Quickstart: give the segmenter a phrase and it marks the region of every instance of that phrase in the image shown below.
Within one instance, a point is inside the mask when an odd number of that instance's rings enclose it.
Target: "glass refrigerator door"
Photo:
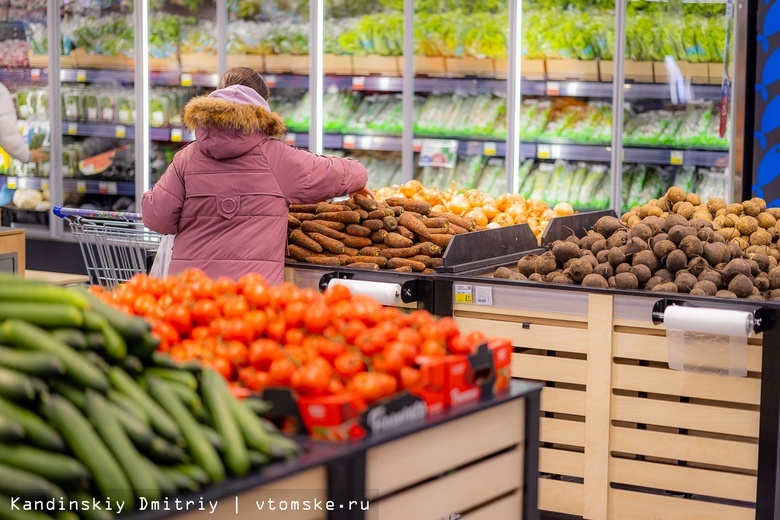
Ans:
[[[672,186],[678,186],[687,194],[696,194],[704,203],[713,196],[731,202],[733,191],[731,186],[730,155],[732,109],[730,91],[724,88],[724,62],[730,60],[733,24],[730,2],[701,3],[693,2],[645,2],[628,0],[625,15],[625,58],[622,64],[624,80],[623,99],[622,167],[620,209],[624,212],[660,197]],[[637,219],[647,212],[647,208],[637,212]],[[693,196],[689,202],[698,202]]]

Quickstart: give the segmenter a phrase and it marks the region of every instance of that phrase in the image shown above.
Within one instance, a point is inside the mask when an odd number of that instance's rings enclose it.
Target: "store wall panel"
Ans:
[[[583,500],[583,485],[579,483],[542,478],[539,482],[539,509],[543,511],[554,511],[566,514],[578,516],[582,516]]]
[[[554,387],[546,387],[542,389],[541,398],[541,410],[547,412],[557,412],[563,414],[585,416],[585,392],[580,390],[576,390]]]
[[[582,478],[585,472],[584,467],[584,454],[579,452],[547,448],[541,448],[539,454],[539,472],[544,473]]]
[[[753,520],[755,516],[755,511],[749,508],[715,503],[710,503],[660,495],[654,495],[614,489],[610,491],[610,499],[609,518],[618,518],[622,520],[643,520],[649,518],[653,518],[665,520]]]
[[[515,518],[523,497],[522,492],[519,490],[506,497],[489,504],[463,516],[463,520],[491,520],[507,518]]]
[[[540,424],[540,441],[544,443],[561,444],[569,446],[584,446],[585,426],[584,422],[542,417]]]

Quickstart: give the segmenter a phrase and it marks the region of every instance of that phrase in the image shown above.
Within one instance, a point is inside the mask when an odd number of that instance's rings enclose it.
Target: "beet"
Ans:
[[[624,251],[626,255],[632,255],[645,250],[650,250],[647,242],[638,237],[634,237],[629,239],[624,247]]]
[[[689,293],[698,282],[697,278],[691,274],[685,271],[679,271],[676,277],[674,282],[678,289],[678,292],[683,293]]]
[[[675,244],[669,240],[663,240],[655,243],[653,247],[653,251],[656,256],[660,259],[665,259],[670,253],[676,249]]]
[[[554,272],[557,268],[556,262],[555,258],[551,252],[548,252],[537,258],[535,268],[535,272],[545,276],[552,272]]]
[[[612,249],[610,248],[619,247],[625,245],[627,238],[627,233],[624,231],[619,231],[607,239],[607,248]]]
[[[701,240],[696,236],[687,236],[683,238],[678,246],[681,251],[685,254],[688,260],[703,255],[703,245]]]
[[[727,298],[736,299],[737,297],[733,292],[726,290],[721,290],[717,292],[715,296],[721,298]]]
[[[580,250],[579,246],[571,242],[556,241],[552,247],[552,252],[558,264],[562,265],[566,264],[569,260],[580,257]]]
[[[705,295],[709,296],[713,296],[717,293],[718,289],[717,285],[711,281],[707,280],[701,280],[694,284],[693,289],[698,289],[703,291]]]
[[[590,274],[585,277],[582,282],[582,286],[586,287],[599,288],[606,288],[610,287],[607,281],[603,276],[593,273],[595,274]]]
[[[609,252],[608,260],[611,265],[616,267],[622,263],[626,262],[626,256],[622,249],[617,247],[613,247]]]
[[[634,290],[638,289],[638,279],[633,273],[629,272],[623,272],[615,276],[615,280],[616,288],[626,290]]]
[[[726,282],[730,282],[733,278],[739,274],[750,276],[752,271],[748,261],[741,259],[733,259],[725,267],[722,272]]]
[[[615,232],[626,228],[625,227],[618,218],[610,216],[605,216],[601,218],[594,224],[593,229],[598,233],[607,238],[611,237]]]
[[[574,282],[579,284],[583,281],[586,276],[593,273],[593,266],[588,260],[584,259],[578,259],[573,261],[571,266],[569,268],[569,275]]]
[[[652,276],[652,273],[647,265],[640,264],[633,267],[633,273],[637,278],[640,286],[644,286]]]
[[[640,252],[633,256],[632,265],[636,266],[637,265],[642,264],[646,266],[653,272],[657,270],[659,266],[659,262],[658,259],[652,251],[648,250]]]
[[[668,232],[668,240],[672,241],[675,245],[679,245],[683,238],[690,235],[696,236],[697,232],[694,228],[686,226],[673,226]]]
[[[709,265],[714,267],[718,264],[728,262],[730,259],[730,254],[728,246],[725,244],[714,242],[716,243],[707,243],[704,247],[703,257],[705,258]]]
[[[658,292],[662,292],[677,293],[678,291],[677,286],[672,282],[665,282],[654,286],[651,291]]]
[[[661,269],[660,269],[655,272],[655,276],[660,278],[665,282],[670,282],[674,281],[675,275],[669,270],[665,268]]]
[[[628,232],[627,237],[629,241],[634,238],[637,238],[646,243],[652,237],[654,233],[650,227],[641,223],[629,229]]]
[[[614,268],[607,262],[597,265],[594,269],[594,273],[600,275],[606,280],[615,275]]]
[[[666,219],[663,230],[664,232],[668,233],[673,227],[678,225],[683,226],[687,226],[688,220],[680,215],[674,214],[670,214]]]
[[[686,254],[681,250],[678,249],[673,251],[666,257],[665,262],[666,268],[673,273],[675,273],[680,270],[686,267],[688,260]]]

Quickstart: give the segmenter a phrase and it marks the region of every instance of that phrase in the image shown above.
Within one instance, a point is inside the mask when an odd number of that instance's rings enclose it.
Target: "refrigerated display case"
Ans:
[[[746,22],[726,3],[552,0],[469,2],[458,0],[329,0],[323,3],[300,0],[154,0],[137,13],[129,2],[64,2],[60,13],[37,11],[21,21],[29,48],[27,60],[0,65],[0,81],[16,82],[30,94],[22,105],[62,132],[54,136],[50,179],[17,175],[0,177],[5,186],[51,188],[52,202],[130,208],[163,171],[180,145],[195,138],[182,125],[181,112],[188,99],[216,88],[219,74],[233,66],[249,66],[263,73],[272,90],[270,105],[284,116],[289,128],[287,143],[312,150],[352,155],[370,164],[372,188],[418,180],[441,189],[478,189],[496,196],[508,191],[552,203],[568,200],[578,209],[628,209],[635,201],[651,198],[675,181],[688,189],[732,200],[741,187],[743,109],[738,102],[745,89],[739,77],[723,96],[724,60],[745,61]],[[60,223],[52,222],[41,233],[61,238],[68,235]],[[39,116],[46,101],[55,111]]]

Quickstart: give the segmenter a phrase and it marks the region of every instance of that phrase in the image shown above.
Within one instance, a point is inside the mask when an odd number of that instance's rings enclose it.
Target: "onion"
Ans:
[[[487,228],[490,229],[496,229],[502,227],[501,225],[495,222],[491,222],[487,224]]]
[[[489,220],[493,220],[499,213],[499,212],[496,206],[492,204],[484,204],[481,208],[486,216]]]
[[[464,215],[467,218],[472,218],[476,222],[477,226],[487,226],[489,222],[487,217],[481,208],[473,208]]]
[[[400,190],[405,196],[410,198],[416,193],[423,189],[422,183],[418,180],[411,180],[406,183],[402,186]]]
[[[511,215],[507,213],[499,213],[492,221],[492,223],[497,223],[501,226],[507,226],[515,224],[515,222]]]
[[[437,213],[447,213],[447,209],[444,205],[440,204],[436,204],[438,205],[433,206],[431,210],[432,212]]]
[[[459,194],[452,199],[449,204],[449,210],[456,215],[460,215],[464,213],[470,209],[471,205],[464,194]]]
[[[554,208],[555,213],[560,216],[569,216],[574,214],[574,210],[571,204],[564,202],[559,202]]]

